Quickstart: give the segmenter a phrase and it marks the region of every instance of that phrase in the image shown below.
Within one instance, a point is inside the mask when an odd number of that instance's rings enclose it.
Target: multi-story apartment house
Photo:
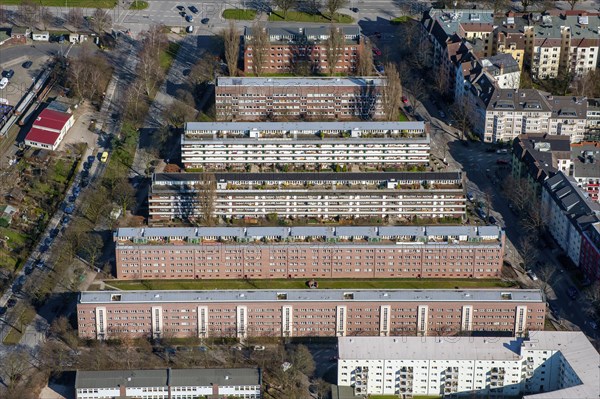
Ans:
[[[587,196],[593,201],[600,202],[600,142],[582,142],[571,145],[571,156],[570,175],[576,180],[578,185]]]
[[[505,17],[500,20],[496,17],[495,22],[495,27],[494,54],[507,54],[511,55],[513,59],[517,61],[520,70],[523,71],[524,65],[524,61],[526,57],[527,41],[523,28],[517,24],[515,13],[509,12],[506,17]]]
[[[292,218],[346,219],[363,217],[390,220],[424,218],[461,218],[465,216],[466,204],[462,172],[405,172],[325,173],[222,173],[208,174],[190,173],[168,174],[154,174],[152,186],[149,195],[149,222],[181,219],[193,221],[202,218],[206,201],[210,201],[213,217],[222,218],[252,218],[269,217]]]
[[[242,78],[218,77],[215,89],[217,119],[223,121],[300,120],[377,120],[385,117],[381,101],[381,89],[385,82],[385,78],[373,77],[358,77],[346,78],[342,77],[262,78],[250,77]]]
[[[580,261],[580,267],[590,281],[600,280],[600,221],[589,225],[583,229],[582,234]]]
[[[339,49],[339,58],[334,69],[336,73],[350,73],[355,70],[360,47],[364,45],[359,26],[343,26],[331,28],[323,26],[321,27],[302,27],[294,28],[270,27],[266,28],[269,41],[265,49],[259,49],[264,52],[264,61],[261,67],[265,73],[280,73],[293,70],[295,65],[300,62],[306,62],[311,70],[316,73],[326,73],[329,68],[327,56],[328,39],[330,35],[331,29],[337,29],[344,37],[344,47]],[[253,27],[246,27],[243,36],[243,43],[244,71],[251,73],[253,69],[253,64],[256,60],[252,43]]]
[[[502,268],[505,234],[498,226],[333,226],[329,227],[264,227],[138,228],[120,228],[114,233],[116,266],[116,278],[121,279],[246,279],[293,278],[469,278],[494,278],[499,276]]]
[[[586,128],[589,135],[595,136],[596,141],[600,135],[600,99],[594,98],[596,99],[588,99],[587,118],[587,124]]]
[[[480,59],[479,61],[486,72],[493,77],[497,87],[501,89],[518,89],[520,86],[520,77],[521,71],[519,67],[518,61],[515,60],[511,54],[502,53],[496,55]]]
[[[352,387],[356,396],[385,395],[401,397],[427,396],[442,397],[475,397],[498,398],[523,397],[533,399],[592,398],[600,396],[600,367],[600,356],[583,332],[562,331],[558,332],[535,331],[528,338],[486,337],[338,337],[338,385]]]
[[[544,181],[555,174],[559,171],[569,174],[571,166],[571,150],[569,137],[565,136],[550,135],[543,133],[536,134],[526,134],[517,136],[513,141],[512,152],[512,160],[511,165],[513,178],[517,179],[526,178],[533,190],[537,195],[541,195],[541,188]]]
[[[586,128],[587,102],[584,97],[562,96],[553,96],[548,93],[532,89],[511,90],[507,89],[496,89],[487,106],[483,139],[486,142],[509,141],[521,134],[544,133],[569,136],[572,142],[577,142],[583,140]]]
[[[562,171],[544,181],[542,193],[541,214],[549,232],[575,265],[580,265],[582,233],[590,224],[597,223],[600,219],[600,204],[592,201],[582,192],[573,178],[565,175]]]
[[[77,308],[79,338],[102,339],[121,337],[235,337],[239,339],[260,336],[283,337],[324,337],[369,335],[374,336],[411,335],[448,335],[479,331],[503,331],[519,336],[535,330],[543,330],[546,305],[539,290],[499,290],[493,289],[469,290],[371,290],[306,289],[302,290],[166,291],[93,291],[80,293]]]
[[[588,72],[597,68],[598,64],[598,54],[600,50],[600,37],[598,33],[598,26],[600,26],[600,14],[581,11],[557,11],[542,15],[538,14],[532,14],[525,19],[524,30],[531,56],[530,68],[533,77],[541,79],[558,77],[559,73],[563,71],[574,76],[583,76]]]
[[[198,398],[229,399],[237,398],[244,399],[261,399],[262,374],[260,368],[200,369],[169,369],[141,370],[77,371],[75,378],[75,399],[139,398],[148,399],[185,399]]]
[[[181,141],[181,157],[185,168],[209,170],[248,170],[252,166],[270,169],[293,167],[305,170],[318,170],[322,167],[341,166],[352,167],[352,165],[374,167],[382,166],[392,167],[427,164],[429,160],[430,142],[427,126],[422,122],[350,122],[260,122],[256,123],[234,122],[187,122]]]
[[[427,40],[432,43],[433,53],[431,62],[436,78],[446,83],[438,86],[444,87],[448,93],[454,93],[455,87],[455,61],[462,45],[463,39],[471,43],[482,42],[478,47],[484,50],[478,56],[486,57],[492,55],[494,20],[492,10],[462,10],[438,9],[434,8],[424,12],[421,22],[422,30],[422,40]]]

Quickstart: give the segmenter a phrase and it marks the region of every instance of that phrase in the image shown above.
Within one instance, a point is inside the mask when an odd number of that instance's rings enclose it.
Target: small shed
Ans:
[[[50,35],[48,31],[35,31],[35,29],[32,33],[32,40],[35,41],[49,41]]]

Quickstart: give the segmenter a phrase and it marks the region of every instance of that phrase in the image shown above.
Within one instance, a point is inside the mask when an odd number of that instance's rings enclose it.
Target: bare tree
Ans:
[[[349,4],[349,0],[326,0],[325,5],[325,9],[327,10],[328,16],[332,22],[335,18],[335,15],[340,9],[345,7]]]
[[[401,103],[402,89],[401,79],[396,67],[392,62],[385,64],[385,82],[381,88],[381,100],[385,117],[387,121],[393,121],[398,120],[398,115]]]
[[[574,9],[576,5],[579,1],[580,0],[566,0],[567,4],[569,4],[571,10],[575,10]]]
[[[273,0],[273,4],[279,9],[284,12],[283,13],[283,19],[287,18],[287,14],[289,10],[297,6],[297,0]]]
[[[116,203],[118,203],[121,208],[123,216],[125,215],[128,208],[135,204],[135,191],[131,184],[128,182],[127,178],[122,178],[117,185],[113,198]]]
[[[50,26],[54,20],[54,15],[47,6],[40,6],[39,8],[38,19],[39,21],[42,25],[45,30],[49,24]]]
[[[408,84],[406,85],[407,89],[405,92],[408,100],[412,107],[412,113],[415,113],[417,101],[422,101],[427,98],[427,90],[424,83],[422,79],[411,79],[413,80],[408,80]]]
[[[528,270],[535,264],[539,257],[539,252],[537,247],[535,243],[535,238],[530,235],[528,236],[523,236],[519,242],[520,250],[521,257],[523,261],[524,270]]]
[[[486,0],[482,3],[487,7],[493,10],[494,14],[496,14],[505,11],[509,9],[511,5],[510,0]]]
[[[372,47],[370,40],[365,40],[362,46],[359,46],[358,57],[356,71],[357,76],[369,76],[373,73],[374,67]]]
[[[10,389],[14,387],[24,375],[25,373],[31,366],[29,362],[29,354],[24,350],[20,349],[11,352],[5,356],[0,364],[0,371],[2,375],[2,380],[7,386]]]
[[[455,126],[460,132],[461,136],[461,140],[465,140],[465,136],[471,127],[471,122],[469,106],[466,97],[463,96],[462,98],[458,100],[450,107],[450,111],[455,121]]]
[[[95,267],[96,262],[101,254],[104,245],[103,241],[101,237],[98,233],[93,231],[88,231],[83,239],[82,251],[82,255],[85,256],[92,267]]]
[[[149,107],[148,100],[145,89],[145,85],[142,79],[138,78],[128,85],[124,97],[124,115],[127,121],[133,124],[134,127],[138,128],[142,126]]]
[[[159,58],[155,57],[153,49],[149,47],[144,47],[139,55],[138,72],[139,76],[144,83],[146,94],[149,97],[154,92],[164,77],[164,71],[161,67]]]
[[[229,75],[232,76],[237,76],[237,68],[239,56],[240,44],[240,35],[232,20],[230,21],[228,27],[223,30],[221,34],[223,39],[225,59],[228,67]]]
[[[192,118],[195,111],[194,109],[182,102],[175,99],[165,110],[164,116],[167,121],[169,125],[174,126],[179,128],[183,126],[184,123]]]
[[[66,21],[70,24],[78,28],[82,27],[84,22],[84,18],[82,9],[77,7],[75,8],[70,8],[66,15]]]
[[[157,58],[159,58],[162,51],[168,47],[168,39],[165,33],[165,29],[164,25],[160,24],[153,24],[149,29],[141,33],[143,47]]]
[[[304,10],[308,13],[312,15],[316,15],[320,14],[320,10],[323,5],[321,0],[305,0],[304,3]]]
[[[7,23],[9,20],[8,16],[8,12],[4,7],[4,5],[0,5],[0,23]]]
[[[91,21],[93,22],[91,27],[96,33],[101,34],[105,32],[108,27],[112,24],[112,18],[110,14],[105,9],[98,8],[93,12]]]
[[[587,312],[591,319],[600,318],[600,280],[598,280],[586,288],[583,293],[586,301],[589,306],[586,306],[586,314]]]
[[[329,30],[329,34],[325,42],[325,51],[327,59],[327,65],[328,71],[330,76],[334,74],[336,70],[337,65],[343,53],[344,47],[344,38],[342,30],[338,26],[332,25]]]
[[[22,0],[18,6],[16,13],[18,21],[29,26],[36,22],[37,22],[38,15],[40,4],[32,0]]]
[[[205,226],[212,226],[214,221],[215,206],[216,198],[216,176],[212,173],[203,173],[201,182],[197,185],[197,205],[199,208],[201,213],[202,223]]]
[[[263,67],[267,53],[267,49],[269,44],[269,39],[267,29],[263,21],[256,21],[252,26],[252,35],[247,44],[252,47],[252,68],[253,72],[256,76],[260,76],[262,73]]]
[[[542,287],[542,291],[546,294],[551,281],[554,279],[558,269],[557,268],[554,263],[548,262],[537,263],[537,266],[535,270],[536,274],[539,278]]]
[[[215,57],[208,55],[200,58],[196,63],[191,69],[190,73],[189,78],[190,83],[194,85],[199,85],[210,82],[214,81],[218,67],[218,63]]]

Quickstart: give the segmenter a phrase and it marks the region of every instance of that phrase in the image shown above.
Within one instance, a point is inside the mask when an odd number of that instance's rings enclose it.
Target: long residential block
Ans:
[[[254,399],[261,399],[262,374],[260,369],[254,368],[204,369],[170,369],[138,370],[113,370],[77,371],[75,379],[75,399],[137,398],[150,399],[187,399],[198,398],[231,399],[235,398]]]
[[[215,89],[217,119],[239,121],[282,120],[340,120],[359,119],[364,120],[381,119],[385,117],[381,101],[381,89],[385,82],[385,78],[373,77],[294,77],[272,78],[248,77],[243,78],[219,77]]]
[[[338,342],[339,353],[338,368],[338,386],[352,387],[356,396],[385,395],[403,397],[424,396],[438,397],[524,398],[531,399],[596,398],[600,396],[600,355],[581,331],[534,331],[526,338],[509,338],[500,336],[482,337],[339,337]]]
[[[209,170],[243,170],[252,166],[268,167],[285,166],[302,167],[308,170],[335,165],[348,166],[358,165],[371,167],[386,166],[423,165],[429,163],[430,139],[424,122],[352,122],[190,122],[186,123],[181,141],[181,152],[182,162],[185,168]]]
[[[154,174],[152,186],[149,195],[149,221],[154,222],[178,219],[193,221],[203,217],[203,209],[211,205],[213,217],[228,218],[258,218],[270,216],[285,218],[317,218],[328,219],[336,217],[346,219],[361,217],[375,217],[385,219],[444,218],[461,218],[465,216],[466,204],[462,172],[376,172],[372,173],[220,173],[210,174],[194,173]]]
[[[333,227],[266,227],[136,228],[120,228],[115,232],[116,278],[121,279],[221,279],[318,278],[469,278],[494,278],[500,275],[503,259],[505,236],[503,230],[496,226],[337,226]]]
[[[546,305],[539,290],[488,289],[480,290],[336,290],[307,289],[303,290],[169,291],[93,291],[80,293],[77,308],[79,337],[90,339],[103,339],[127,336],[136,337],[234,337],[240,339],[257,336],[288,337],[326,337],[364,335],[378,336],[399,335],[450,335],[475,331],[502,331],[518,335],[535,330],[543,330]]]

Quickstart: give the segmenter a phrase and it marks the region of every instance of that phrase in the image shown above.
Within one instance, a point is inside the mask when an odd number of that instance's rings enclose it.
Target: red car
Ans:
[[[507,165],[508,163],[508,161],[503,159],[499,159],[495,162],[499,165]]]
[[[409,102],[407,97],[406,96],[402,96],[402,101],[405,105],[406,104]]]
[[[382,53],[381,52],[378,48],[374,47],[373,47],[372,51],[375,56],[381,56]]]

